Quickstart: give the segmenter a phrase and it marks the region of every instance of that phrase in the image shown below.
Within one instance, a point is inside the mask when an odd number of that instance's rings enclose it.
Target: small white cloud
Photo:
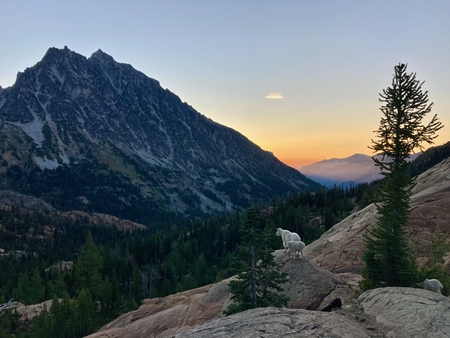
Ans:
[[[271,92],[264,98],[273,99],[282,99],[284,98],[281,94],[280,92]]]

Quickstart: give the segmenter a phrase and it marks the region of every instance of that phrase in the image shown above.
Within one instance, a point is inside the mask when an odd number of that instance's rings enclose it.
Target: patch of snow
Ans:
[[[168,167],[168,164],[170,164],[169,160],[162,159],[155,156],[145,149],[139,149],[135,151],[138,156],[148,163],[153,165],[157,165],[165,167]]]
[[[215,184],[220,183],[221,183],[221,184],[226,182],[229,181],[229,178],[214,176],[211,177],[211,178]]]
[[[77,114],[78,113],[76,118],[79,123],[80,123],[82,127],[80,131],[88,140],[94,143],[95,143],[95,138],[91,136],[91,135],[87,129],[86,130],[85,125],[86,121],[89,121],[89,119],[85,111],[83,106],[78,106],[81,111],[81,115],[77,110]]]
[[[81,95],[83,91],[82,90],[81,88],[77,88],[73,89],[71,93],[71,97],[72,101],[77,101]]]
[[[42,85],[39,79],[40,74],[42,69],[39,69],[37,73],[35,75],[36,90],[35,94],[36,98],[37,98],[40,92],[40,89]]]
[[[114,84],[114,77],[109,74],[109,72],[108,72],[102,68],[103,73],[108,80],[110,84],[116,92],[120,95],[124,94],[123,93],[123,89],[118,87]]]
[[[65,76],[61,75],[57,69],[56,66],[53,66],[49,69],[51,69],[53,75],[60,81],[62,87],[63,83],[64,85],[65,80]]]
[[[248,177],[253,181],[251,182],[257,183],[261,183],[261,182],[249,173],[237,162],[233,159],[230,161],[237,167],[241,169],[244,173],[248,175]]]
[[[192,133],[191,127],[190,127],[185,121],[181,120],[182,124],[186,127],[189,133],[191,138],[193,138]]]
[[[52,119],[52,117],[50,113],[48,113],[47,107],[49,103],[49,100],[45,103],[41,104],[43,111],[44,109],[46,120],[53,133],[53,134],[57,139],[57,141],[61,155],[61,158],[65,164],[69,164],[70,162],[67,156],[64,151],[65,144],[59,136],[58,132],[57,131],[57,125]]]
[[[161,123],[159,126],[160,131],[162,131],[166,137],[168,148],[169,146],[169,157],[168,161],[169,163],[173,163],[174,153],[174,148],[172,140],[169,134],[165,128],[164,128]]]
[[[206,213],[210,213],[214,210],[223,210],[223,206],[214,201],[207,197],[202,193],[195,189],[192,190],[198,195],[198,196],[200,200],[200,207],[202,211]],[[213,191],[215,194],[221,201],[225,203],[225,208],[228,212],[232,209],[232,204],[228,201],[225,200],[219,196],[218,196],[216,191]]]
[[[59,165],[59,163],[55,160],[49,160],[45,158],[40,157],[36,157],[35,160],[36,164],[38,165],[41,170],[48,169],[52,170],[56,169]]]
[[[174,160],[174,153],[175,151],[173,143],[169,133],[168,133],[163,124],[163,121],[160,120],[160,122],[158,126],[158,128],[164,135],[166,139],[166,143],[169,149],[168,150],[168,155],[164,161],[165,163],[166,161],[166,165],[170,166],[173,164]]]
[[[64,151],[65,150],[62,150],[60,155],[60,159],[64,162],[63,163],[68,165],[69,163],[70,165],[70,160]]]
[[[44,125],[44,122],[39,118],[34,110],[29,108],[30,112],[31,113],[33,117],[33,121],[24,124],[20,123],[12,122],[7,122],[18,127],[24,131],[27,135],[31,137],[38,147],[42,147],[42,143],[45,139],[43,133],[42,134],[42,129]]]

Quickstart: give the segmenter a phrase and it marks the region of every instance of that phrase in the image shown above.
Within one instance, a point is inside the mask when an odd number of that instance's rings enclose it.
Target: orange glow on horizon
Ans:
[[[284,163],[293,168],[298,169],[302,167],[307,166],[313,163],[318,162],[325,159],[326,158],[303,158],[288,156],[284,157],[277,157],[280,161]]]

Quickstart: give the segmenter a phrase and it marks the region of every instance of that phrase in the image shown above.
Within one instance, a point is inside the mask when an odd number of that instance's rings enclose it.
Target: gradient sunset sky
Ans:
[[[434,145],[440,145],[450,140],[450,1],[417,0],[399,1],[282,0],[272,1],[256,0],[196,1],[79,0],[75,1],[49,0],[0,0],[0,86],[6,88],[14,83],[17,73],[36,64],[50,47],[68,48],[87,57],[100,48],[117,61],[130,64],[136,69],[155,79],[202,114],[219,123],[235,129],[265,150],[272,151],[277,158],[291,166],[298,168],[325,159],[347,157],[355,153],[373,155],[368,147],[380,122],[379,93],[391,84],[394,66],[400,62],[407,63],[409,72],[415,72],[434,105],[432,112],[423,122],[427,122],[436,113],[445,126],[439,133]]]

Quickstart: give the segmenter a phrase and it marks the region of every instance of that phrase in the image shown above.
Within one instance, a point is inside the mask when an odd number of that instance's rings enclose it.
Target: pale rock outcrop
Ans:
[[[289,308],[316,310],[325,306],[335,298],[341,298],[344,304],[355,296],[354,290],[338,275],[330,272],[311,263],[303,257],[295,260],[290,259],[290,256],[281,249],[274,252],[274,260],[279,266],[281,271],[288,273],[288,281],[283,286],[285,293],[290,299],[288,303]]]
[[[156,337],[161,338],[172,337],[178,333],[201,324],[211,319],[222,316],[223,307],[229,296],[228,287],[229,278],[221,282],[161,298],[146,299],[138,309],[121,315],[115,320],[101,328],[97,333],[94,333],[86,337],[93,338],[110,338],[114,337],[141,338],[149,338]]]
[[[327,313],[316,311],[310,311],[302,309],[270,308],[259,308],[250,310],[227,317],[210,321],[202,325],[186,331],[175,336],[177,338],[231,338],[262,337],[267,338],[290,337],[310,337],[361,338],[372,337],[372,332],[368,330],[358,323],[347,318],[339,313]]]
[[[162,298],[146,299],[139,309],[122,315],[93,334],[88,338],[109,338],[118,337],[141,338],[156,337],[161,338],[172,337],[176,334],[195,327],[215,318],[224,318],[223,312],[231,303],[228,283],[233,277],[224,281]],[[282,271],[289,272],[289,281],[283,285],[285,293],[290,299],[288,304],[289,308],[316,310],[326,305],[335,298],[340,297],[344,304],[349,303],[350,299],[354,298],[354,291],[342,278],[326,270],[309,263],[305,258],[291,260],[288,254],[281,249],[274,252],[274,259]]]
[[[60,214],[64,217],[68,218],[75,222],[79,221],[82,222],[87,222],[94,226],[115,226],[119,230],[124,231],[128,231],[141,230],[146,229],[147,226],[124,219],[120,219],[117,217],[105,214],[97,213],[88,214],[88,213],[81,211],[68,211]]]
[[[5,306],[0,310],[9,310],[16,311],[20,316],[20,320],[22,324],[31,322],[34,317],[41,314],[41,313],[45,308],[47,311],[51,308],[52,300],[48,300],[41,303],[30,305],[25,305],[19,302],[14,301],[10,303],[5,304]]]
[[[13,206],[20,206],[26,210],[39,210],[45,212],[55,212],[55,210],[49,203],[45,202],[41,199],[31,196],[25,195],[9,190],[0,190],[0,204],[2,208],[9,208]]]
[[[420,175],[417,179],[410,202],[411,210],[409,221],[410,225],[407,229],[414,239],[413,246],[420,265],[424,265],[429,261],[422,248],[429,244],[434,234],[440,234],[445,241],[450,242],[450,207],[450,158],[447,159]],[[363,236],[367,233],[368,229],[376,224],[377,214],[375,205],[371,204],[365,208],[352,214],[341,222],[335,225],[315,241],[306,247],[304,251],[305,257],[314,264],[336,273],[347,272],[360,274],[363,267],[362,255],[364,250]],[[450,266],[450,256],[446,256],[444,267]]]
[[[51,270],[57,269],[61,271],[69,271],[73,270],[73,261],[61,261],[51,266],[44,270],[47,272]]]
[[[406,338],[416,337],[425,338],[439,338],[450,337],[450,300],[446,297],[431,291],[411,288],[389,287],[366,291],[359,298],[359,306],[363,314],[368,316],[374,318],[377,326],[382,327],[387,337]]]
[[[219,338],[250,337],[344,337],[348,338],[359,337],[419,338],[442,338],[450,336],[450,300],[446,297],[426,290],[409,288],[390,287],[376,289],[365,292],[359,298],[357,303],[352,302],[352,306],[327,313],[297,309],[261,308],[247,311],[224,318],[216,319],[178,334],[175,338],[204,338],[215,337]]]
[[[339,223],[335,225],[326,232],[317,240],[307,246],[304,251],[305,257],[311,262],[326,269],[337,273],[344,272],[348,272],[360,274],[363,266],[362,258],[363,250],[363,236],[367,231],[367,227],[375,225],[375,220],[376,210],[375,205],[371,204],[362,210],[354,213]]]

